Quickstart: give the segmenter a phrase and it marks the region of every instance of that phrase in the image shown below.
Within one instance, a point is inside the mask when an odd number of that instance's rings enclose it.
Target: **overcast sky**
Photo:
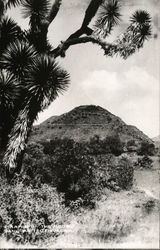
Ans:
[[[98,105],[108,110],[122,119],[128,124],[135,125],[146,134],[151,137],[157,136],[159,133],[159,68],[160,46],[159,48],[160,21],[157,16],[160,14],[160,0],[121,0],[122,10],[122,22],[115,30],[109,41],[114,40],[116,35],[122,33],[126,29],[130,16],[135,10],[140,9],[146,10],[151,14],[153,22],[153,38],[148,41],[140,51],[126,60],[124,60],[118,57],[114,58],[108,58],[103,55],[103,51],[96,45],[88,44],[74,46],[68,50],[64,59],[59,59],[60,64],[70,73],[71,81],[69,88],[64,94],[59,96],[54,103],[51,104],[49,108],[39,115],[38,124],[51,116],[58,115],[69,111],[75,107],[81,105],[93,104]],[[61,40],[65,40],[70,34],[80,27],[84,14],[84,12],[90,0],[62,0],[62,6],[55,21],[51,25],[49,29],[49,40],[56,47]],[[27,28],[27,20],[22,19],[18,9],[13,9],[10,14],[23,28]]]

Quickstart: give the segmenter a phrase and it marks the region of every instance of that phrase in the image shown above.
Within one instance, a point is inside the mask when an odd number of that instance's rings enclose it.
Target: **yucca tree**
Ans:
[[[92,0],[87,8],[80,28],[72,34],[56,48],[52,47],[47,38],[49,27],[57,15],[63,0],[54,0],[54,2],[49,0],[0,0],[0,112],[1,118],[0,122],[1,132],[3,139],[3,146],[5,149],[5,153],[3,162],[6,168],[8,175],[13,176],[16,171],[20,171],[22,158],[27,142],[28,136],[33,124],[37,117],[38,113],[46,108],[54,101],[58,94],[66,90],[69,83],[69,74],[56,63],[56,57],[65,57],[66,52],[71,46],[82,43],[92,43],[96,44],[102,48],[106,56],[113,56],[119,54],[124,60],[137,51],[143,46],[144,42],[150,38],[151,34],[151,19],[149,14],[145,11],[136,11],[130,19],[130,23],[126,31],[121,35],[111,44],[107,42],[107,37],[111,34],[114,27],[120,23],[121,19],[120,10],[121,8],[119,0]],[[18,24],[10,18],[7,17],[7,9],[12,8],[19,5],[22,5],[22,14],[24,18],[29,18],[29,30],[22,30]],[[96,17],[95,24],[92,29],[88,26],[94,17]]]

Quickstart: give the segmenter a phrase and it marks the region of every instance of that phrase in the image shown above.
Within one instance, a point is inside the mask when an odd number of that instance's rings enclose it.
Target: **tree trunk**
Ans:
[[[33,120],[31,121],[29,113],[31,113],[27,105],[23,110],[20,111],[18,117],[12,130],[9,139],[5,155],[4,156],[3,163],[5,167],[6,171],[6,175],[7,179],[12,179],[15,173],[16,172],[20,173],[21,169],[24,152],[24,151],[26,147],[29,134],[30,131],[33,123]]]

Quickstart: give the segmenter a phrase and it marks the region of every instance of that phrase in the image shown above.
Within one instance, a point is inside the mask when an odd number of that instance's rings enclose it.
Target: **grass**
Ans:
[[[65,232],[65,234],[57,239],[56,245],[54,247],[64,247],[68,248],[72,247],[77,248],[81,247],[86,248],[86,247],[93,248],[110,247],[113,245],[117,244],[117,246],[122,243],[123,239],[132,233],[136,232],[137,227],[147,214],[144,208],[146,204],[150,204],[150,198],[144,192],[136,190],[132,191],[122,191],[119,193],[113,192],[106,189],[106,193],[101,201],[98,202],[96,208],[93,210],[87,210],[81,211],[80,215],[72,216],[69,227],[68,226],[69,230]],[[48,243],[48,247],[53,247],[52,243],[53,242]]]

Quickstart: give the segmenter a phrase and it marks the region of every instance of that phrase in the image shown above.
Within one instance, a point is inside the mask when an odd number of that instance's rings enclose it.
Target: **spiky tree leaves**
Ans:
[[[28,74],[26,74],[25,80],[28,93],[28,96],[31,96],[34,101],[38,107],[42,110],[48,106],[58,95],[58,93],[63,92],[67,88],[69,81],[69,76],[67,72],[59,67],[58,65],[52,57],[46,55],[42,55],[42,56],[37,57],[33,62],[28,71]]]
[[[14,112],[15,104],[19,97],[20,93],[20,87],[18,82],[13,75],[12,75],[5,71],[0,71],[0,126],[2,130],[1,139],[1,148],[5,148],[6,144],[8,140],[8,134],[9,134],[14,122]]]
[[[19,84],[17,80],[16,80],[14,76],[9,73],[4,71],[0,71],[0,110],[5,109],[3,110],[8,111],[14,108],[15,101],[18,99],[19,95]],[[3,117],[0,118],[3,119]]]
[[[10,137],[8,144],[6,153],[4,158],[4,162],[5,166],[9,169],[9,173],[15,171],[17,164],[17,158],[25,148],[29,132],[34,121],[37,117],[38,112],[41,111],[49,105],[57,96],[61,92],[65,90],[68,85],[69,81],[69,77],[68,73],[64,70],[60,68],[53,58],[46,56],[40,56],[35,59],[25,79],[26,87],[28,94],[25,100],[25,107],[19,112],[18,117],[13,128],[11,132]]]
[[[44,22],[39,30],[40,31],[35,32],[30,29],[27,33],[26,31],[26,37],[30,45],[33,45],[37,52],[40,53],[50,53],[50,52],[53,48],[49,42],[47,38],[47,31],[48,27],[47,30]],[[43,25],[44,23],[44,27]]]
[[[37,53],[36,52],[33,46],[30,46],[28,43],[17,40],[16,41],[10,44],[2,55],[1,62],[0,60],[1,66],[1,67],[5,69],[9,72],[11,73],[19,79],[23,80],[24,75],[27,70],[28,66],[31,64]]]
[[[22,4],[23,8],[23,14],[24,18],[29,18],[30,20],[29,25],[30,23],[30,29],[26,34],[30,44],[33,44],[37,51],[41,53],[45,53],[45,52],[50,50],[50,45],[47,38],[48,29],[49,25],[53,19],[54,14],[57,14],[54,12],[58,12],[60,6],[59,1],[57,2],[51,7],[50,2],[49,0],[23,0]],[[58,9],[55,8],[59,7],[58,8]]]
[[[16,117],[19,112],[19,110],[24,108],[25,104],[25,100],[27,92],[26,87],[25,81],[25,77],[28,73],[28,69],[33,62],[33,61],[37,54],[37,53],[32,45],[31,47],[27,42],[22,42],[18,40],[14,41],[16,42],[10,44],[2,55],[0,63],[2,68],[4,69],[16,78],[16,81],[18,81],[20,90],[19,88],[20,93],[19,98],[15,101],[14,106],[13,115],[15,116],[13,120],[16,120]]]
[[[120,12],[120,4],[118,0],[108,0],[110,1],[105,1],[103,5],[101,6],[101,10],[99,14],[98,18],[95,24],[95,27],[94,34],[102,36],[104,38],[109,34],[110,34],[114,26],[118,24],[120,20],[121,15]]]
[[[21,4],[23,0],[8,0],[6,6],[10,8],[13,6],[14,7],[15,7],[20,4]]]
[[[23,8],[23,14],[24,18],[28,18],[29,17],[30,19],[35,12],[39,17],[40,19],[44,19],[46,17],[46,13],[48,13],[49,8],[50,4],[49,0],[24,0],[22,4]]]
[[[151,36],[151,20],[150,16],[147,12],[143,11],[136,11],[131,18],[131,23],[128,27],[125,33],[120,36],[114,43],[115,44],[111,44],[105,52],[106,56],[112,56],[118,54],[124,59],[126,59],[131,55],[141,48],[146,40],[148,40]]]
[[[41,20],[45,20],[46,16],[47,12],[48,14],[50,3],[49,5],[49,0],[24,0],[22,4],[23,8],[23,14],[24,18],[30,18],[30,21],[31,29],[35,31],[35,32],[38,31],[39,28],[41,23]]]
[[[142,25],[149,24],[151,22],[151,18],[148,12],[147,11],[143,11],[139,10],[135,12],[130,19],[133,24],[135,23],[144,26]]]
[[[141,47],[143,45],[144,41],[149,39],[150,38],[152,33],[151,28],[151,18],[148,12],[146,11],[136,11],[132,16],[130,20],[131,20],[131,30],[133,30],[134,34],[135,32],[138,37],[139,35],[139,46]]]
[[[3,19],[0,26],[0,55],[7,47],[7,46],[18,38],[22,37],[22,32],[21,28],[17,25],[17,23],[10,18],[3,18]]]
[[[50,9],[47,19],[50,24],[55,18],[59,10],[62,3],[62,0],[54,0],[54,3],[53,3],[51,8]]]

